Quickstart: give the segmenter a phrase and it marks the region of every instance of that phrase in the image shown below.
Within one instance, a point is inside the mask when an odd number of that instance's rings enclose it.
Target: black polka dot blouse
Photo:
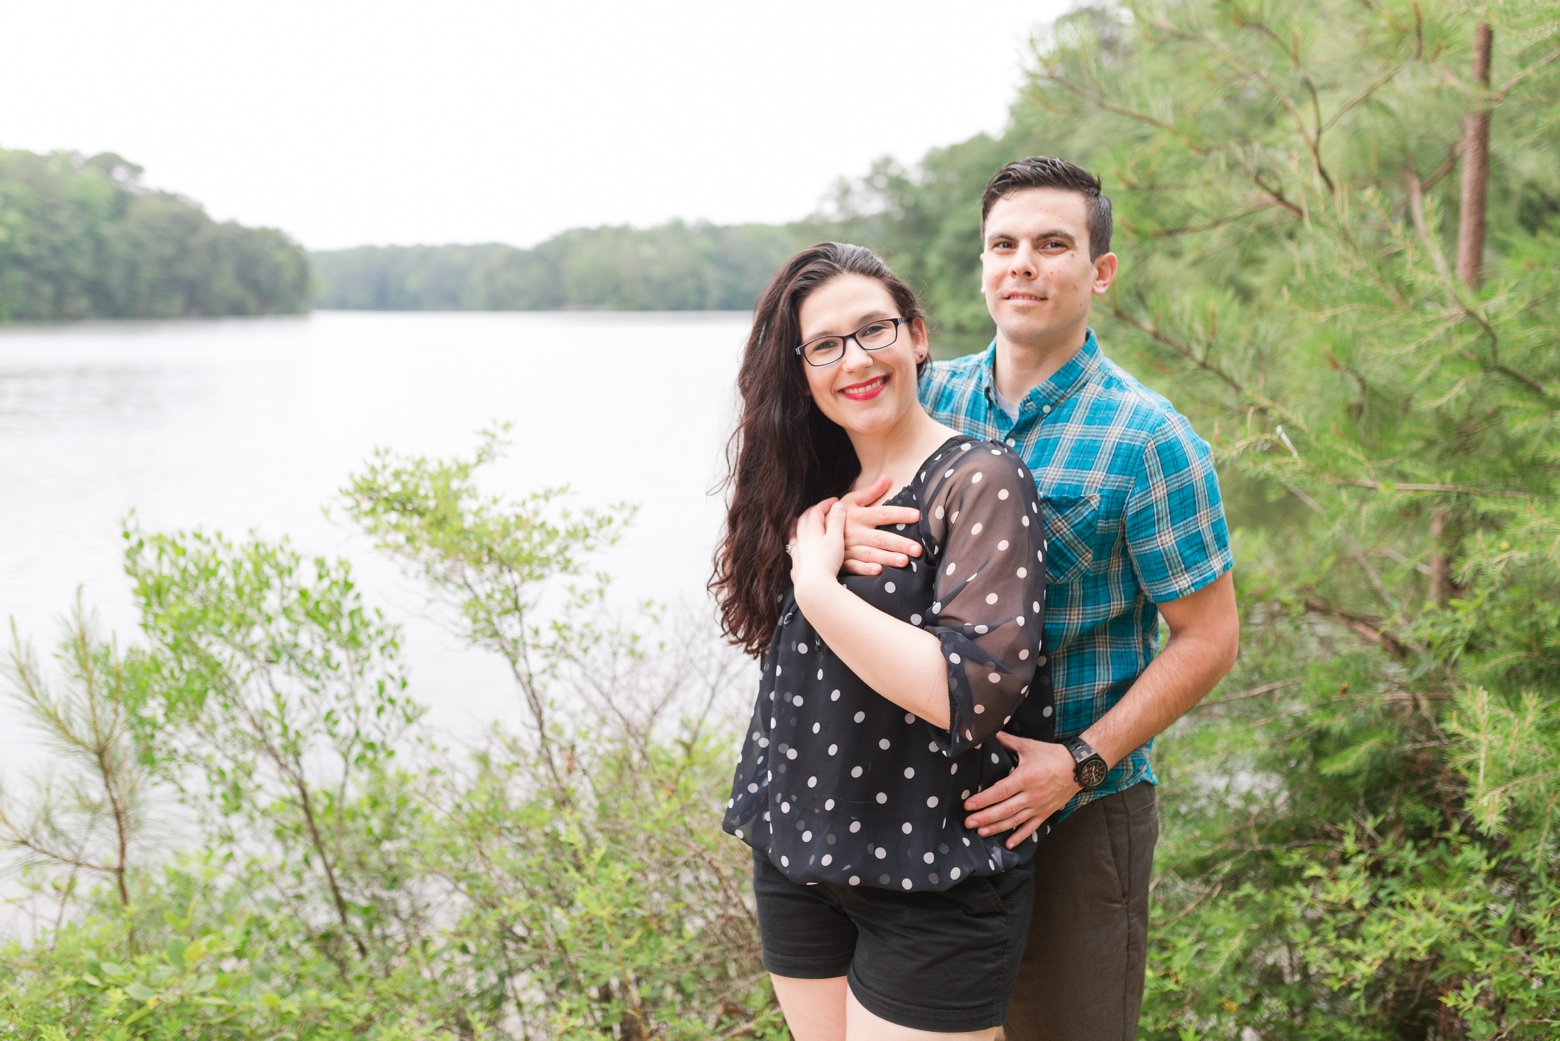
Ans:
[[[1007,775],[1015,761],[994,737],[1021,713],[1026,735],[1048,737],[1054,728],[1049,677],[1041,647],[1045,581],[1044,542],[1035,485],[1022,460],[1004,445],[960,436],[945,443],[888,503],[918,508],[921,520],[895,528],[923,545],[923,557],[874,577],[847,576],[843,584],[874,607],[937,635],[947,664],[951,726],[939,729],[877,694],[836,658],[786,594],[779,624],[764,659],[759,690],[723,827],[761,852],[792,881],[923,891],[949,889],[968,877],[1006,871],[1033,856],[1034,841],[1007,851],[1000,835],[984,839],[964,826],[963,799]]]

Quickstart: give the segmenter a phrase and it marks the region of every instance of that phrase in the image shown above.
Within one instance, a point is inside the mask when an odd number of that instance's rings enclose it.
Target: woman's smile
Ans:
[[[890,378],[890,374],[883,374],[869,380],[855,383],[840,389],[838,393],[853,401],[867,401],[877,397],[882,391]]]

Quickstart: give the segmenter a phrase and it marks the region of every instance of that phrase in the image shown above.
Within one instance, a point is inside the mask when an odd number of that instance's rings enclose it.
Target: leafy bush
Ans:
[[[5,801],[0,835],[25,856],[34,907],[53,906],[54,925],[0,952],[0,1037],[32,1037],[45,1027],[73,1038],[512,1038],[772,1036],[781,1029],[756,952],[746,849],[717,828],[729,777],[730,695],[743,671],[713,643],[651,616],[627,627],[606,614],[600,584],[559,592],[562,606],[541,622],[538,601],[619,531],[627,510],[568,516],[550,491],[513,504],[480,495],[472,473],[501,448],[491,434],[473,459],[445,462],[380,455],[345,490],[341,507],[447,605],[456,632],[508,661],[532,725],[518,734],[495,727],[470,748],[441,748],[421,726],[422,708],[406,698],[396,629],[363,603],[345,561],[301,558],[287,543],[231,542],[215,534],[127,535],[126,565],[141,612],[141,643],[124,653],[102,642],[79,610],[60,652],[67,688],[54,693],[29,650],[17,643],[8,672],[37,723],[70,751],[68,785]],[[147,838],[171,808],[179,817],[162,825],[188,852],[165,854]]]

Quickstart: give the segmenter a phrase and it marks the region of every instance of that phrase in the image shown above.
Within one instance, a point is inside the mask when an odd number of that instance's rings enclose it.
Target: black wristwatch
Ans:
[[[1109,770],[1105,760],[1088,744],[1079,737],[1069,737],[1061,742],[1075,760],[1074,780],[1085,791],[1092,791],[1104,782]]]

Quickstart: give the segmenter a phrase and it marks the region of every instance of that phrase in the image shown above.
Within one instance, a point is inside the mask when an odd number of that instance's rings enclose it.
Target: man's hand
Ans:
[[[867,488],[845,495],[841,501],[845,508],[845,557],[843,571],[848,574],[871,576],[880,574],[883,566],[907,567],[910,557],[918,557],[923,553],[919,542],[888,531],[877,530],[880,525],[913,523],[919,519],[919,510],[907,507],[871,505],[890,491],[891,479],[885,474]]]
[[[1004,779],[984,790],[976,793],[965,801],[964,808],[971,813],[964,824],[985,837],[1015,829],[1005,842],[1006,848],[1013,849],[1038,829],[1052,813],[1064,806],[1080,788],[1074,779],[1075,764],[1072,756],[1062,744],[1030,740],[999,731],[997,739],[1018,757],[1018,764]]]

